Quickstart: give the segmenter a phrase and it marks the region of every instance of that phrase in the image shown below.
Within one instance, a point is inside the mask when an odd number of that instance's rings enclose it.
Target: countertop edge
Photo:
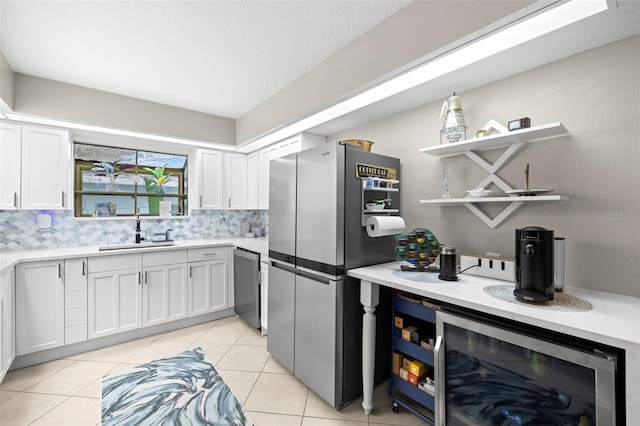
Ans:
[[[585,300],[594,305],[592,310],[584,312],[553,311],[505,301],[485,294],[483,290],[487,285],[508,284],[510,282],[469,275],[465,275],[456,283],[444,282],[440,284],[413,281],[393,275],[393,270],[399,270],[401,261],[348,270],[348,276],[378,284],[493,315],[610,345],[627,349],[637,350],[640,343],[640,298],[573,287],[565,287],[565,292]]]
[[[268,237],[254,238],[238,238],[207,239],[189,240],[177,240],[174,245],[166,246],[150,247],[100,251],[98,246],[60,247],[62,248],[6,251],[0,251],[0,273],[4,273],[8,269],[13,267],[17,264],[22,262],[43,261],[58,259],[63,258],[68,259],[89,256],[105,256],[129,253],[154,252],[181,249],[194,248],[208,246],[229,246],[240,247],[252,251],[257,252],[264,256],[268,256]]]

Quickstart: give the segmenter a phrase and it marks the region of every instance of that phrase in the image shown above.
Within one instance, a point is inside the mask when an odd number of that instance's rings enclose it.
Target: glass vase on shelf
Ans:
[[[450,163],[445,169],[445,167],[441,168],[441,172],[443,179],[443,194],[441,198],[444,199],[448,199],[450,198],[449,189],[449,180],[451,172],[452,167]]]

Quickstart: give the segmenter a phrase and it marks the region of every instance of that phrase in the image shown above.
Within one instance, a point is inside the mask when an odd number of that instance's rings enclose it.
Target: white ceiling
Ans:
[[[380,0],[254,1],[250,0],[156,1],[28,1],[0,0],[0,47],[13,70],[20,73],[230,118],[237,118],[261,103],[411,1],[402,0]]]

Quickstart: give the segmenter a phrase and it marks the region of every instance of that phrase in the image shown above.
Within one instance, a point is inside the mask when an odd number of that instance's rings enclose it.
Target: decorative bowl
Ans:
[[[385,209],[385,204],[384,202],[380,203],[376,203],[372,202],[370,203],[366,203],[365,206],[368,209],[366,210],[376,211],[380,211]]]
[[[481,198],[486,197],[492,192],[491,190],[487,190],[483,188],[477,188],[475,189],[466,191],[471,195],[472,198]]]

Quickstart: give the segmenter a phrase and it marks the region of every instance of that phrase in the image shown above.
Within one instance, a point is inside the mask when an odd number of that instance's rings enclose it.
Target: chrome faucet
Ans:
[[[136,219],[135,239],[135,243],[137,244],[141,243],[141,241],[145,239],[145,238],[141,236],[141,225],[140,220],[139,209],[137,210]]]

